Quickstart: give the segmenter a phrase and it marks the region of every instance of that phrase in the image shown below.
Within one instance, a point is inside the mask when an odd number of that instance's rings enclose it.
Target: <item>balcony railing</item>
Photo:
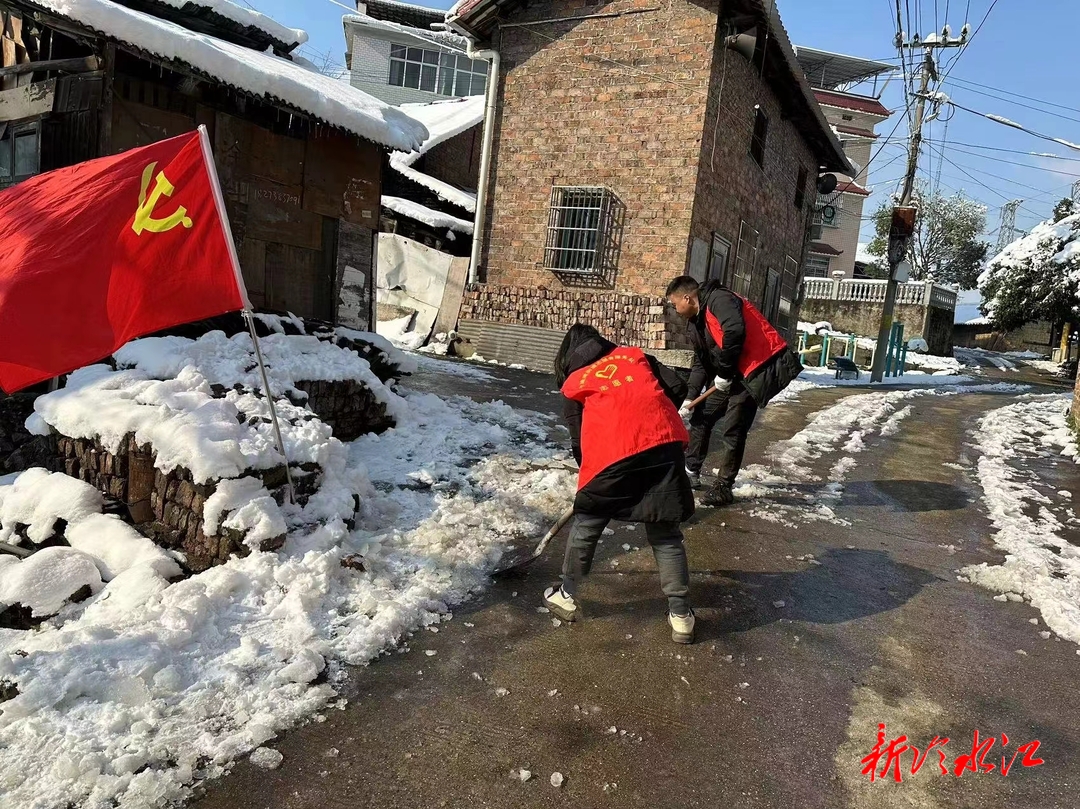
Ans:
[[[874,304],[884,302],[887,284],[886,280],[807,278],[804,282],[804,299],[850,301]],[[948,310],[955,310],[957,294],[954,290],[929,282],[911,282],[898,284],[896,303],[917,305]]]

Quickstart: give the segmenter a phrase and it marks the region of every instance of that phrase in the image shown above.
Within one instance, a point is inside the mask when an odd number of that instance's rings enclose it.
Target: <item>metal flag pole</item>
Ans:
[[[244,305],[242,312],[248,326],[254,349],[271,418],[272,427],[278,449],[284,460],[289,502],[295,504],[295,490],[282,436],[276,408],[254,323],[254,319],[228,217],[207,130],[203,124],[198,129],[204,157],[225,239],[229,252],[235,277]]]

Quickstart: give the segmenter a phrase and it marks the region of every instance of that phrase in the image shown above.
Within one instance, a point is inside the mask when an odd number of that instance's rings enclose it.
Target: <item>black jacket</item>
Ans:
[[[685,452],[680,442],[657,446],[631,456],[607,467],[578,492],[574,503],[575,512],[630,522],[682,522],[694,514],[694,501],[691,486],[685,471]],[[687,395],[686,385],[676,372],[647,355],[650,368],[667,397],[678,407]],[[581,403],[564,397],[564,418],[571,437],[571,448],[576,462],[581,463],[581,429],[584,407]],[[590,341],[583,344],[571,355],[568,369],[571,373],[597,361],[614,349],[614,344]]]
[[[714,378],[718,376],[744,386],[759,406],[763,407],[801,373],[803,368],[797,354],[789,349],[780,352],[755,369],[747,378],[743,378],[739,370],[739,365],[744,346],[747,325],[743,315],[743,299],[717,281],[711,281],[699,289],[700,310],[697,316],[689,321],[687,328],[689,340],[694,348],[694,361],[688,381],[688,396],[693,399],[712,385]],[[723,345],[719,347],[706,326],[706,309],[715,316],[723,331]]]

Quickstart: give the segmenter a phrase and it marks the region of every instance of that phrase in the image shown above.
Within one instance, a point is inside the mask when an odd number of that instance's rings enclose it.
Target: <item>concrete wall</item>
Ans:
[[[860,302],[810,299],[803,302],[799,318],[806,322],[830,322],[836,330],[876,338],[882,314],[882,305]],[[928,342],[930,353],[941,356],[952,356],[952,310],[930,308],[929,324],[925,324],[927,309],[920,305],[903,304],[896,306],[895,319],[904,324],[904,337],[909,340],[914,337],[922,337]]]

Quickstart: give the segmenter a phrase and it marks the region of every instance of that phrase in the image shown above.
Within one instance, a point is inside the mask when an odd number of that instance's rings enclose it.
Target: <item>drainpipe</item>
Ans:
[[[485,112],[482,146],[472,248],[468,273],[468,282],[474,285],[478,280],[481,251],[481,242],[485,226],[491,158],[494,136],[494,128],[498,89],[500,65],[500,56],[496,50],[474,50],[474,42],[470,37],[466,55],[471,59],[491,61],[486,91]]]

